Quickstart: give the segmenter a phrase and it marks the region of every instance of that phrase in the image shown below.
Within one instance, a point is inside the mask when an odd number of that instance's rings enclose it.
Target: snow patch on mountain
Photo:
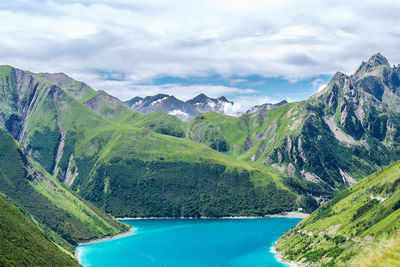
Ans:
[[[168,96],[165,97],[154,101],[150,104],[153,106],[157,104],[159,104],[163,102],[164,101],[170,97]]]
[[[173,110],[167,113],[171,115],[172,115],[184,121],[189,121],[190,119],[190,115],[187,113],[181,110]]]
[[[189,121],[201,113],[211,112],[215,112],[232,116],[240,116],[248,109],[247,113],[256,111],[260,109],[269,109],[287,103],[286,100],[276,104],[271,104],[267,103],[262,105],[254,106],[254,99],[240,99],[236,102],[230,101],[223,96],[218,98],[210,98],[204,94],[200,94],[192,99],[185,101],[180,100],[172,96],[164,94],[160,94],[153,96],[148,96],[144,98],[138,97],[133,98],[125,102],[128,105],[134,110],[144,113],[150,113],[158,111],[162,111],[174,116],[185,121]],[[251,106],[252,108],[248,110]]]

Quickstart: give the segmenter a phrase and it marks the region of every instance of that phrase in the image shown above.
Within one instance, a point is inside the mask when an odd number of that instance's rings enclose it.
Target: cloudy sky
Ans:
[[[359,64],[378,51],[387,57],[392,64],[400,63],[400,1],[368,1],[315,1],[281,0],[277,1],[257,0],[199,0],[195,1],[161,0],[69,0],[47,1],[15,0],[0,2],[0,63],[36,72],[63,72],[98,89],[102,89],[124,100],[134,97],[163,93],[172,94],[185,100],[201,93],[214,97],[224,95],[236,101],[239,109],[255,104],[284,99],[291,101],[306,99],[322,87],[337,70],[351,74]]]

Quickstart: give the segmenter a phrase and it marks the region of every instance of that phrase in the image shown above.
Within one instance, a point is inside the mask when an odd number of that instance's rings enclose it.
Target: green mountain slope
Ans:
[[[361,252],[349,261],[349,265],[362,267],[391,266],[400,266],[400,237],[399,233],[393,235],[389,238],[384,238],[378,242],[375,243],[362,250]]]
[[[108,212],[120,216],[138,216],[153,215],[168,216],[255,214],[288,210],[301,206],[309,212],[326,200],[334,196],[338,189],[344,189],[375,170],[400,158],[399,140],[400,116],[396,103],[400,101],[399,92],[400,70],[396,67],[391,67],[383,56],[378,53],[362,64],[353,75],[336,74],[325,89],[306,101],[287,104],[271,110],[262,110],[239,117],[233,117],[212,113],[201,114],[191,122],[185,123],[165,113],[141,114],[132,111],[120,101],[102,91],[97,92],[85,84],[76,81],[63,74],[35,74],[5,66],[0,68],[1,85],[3,89],[0,99],[0,124],[6,128],[34,160],[38,162],[61,182]],[[224,202],[231,202],[235,208],[225,209]],[[207,206],[217,206],[216,211],[208,211]],[[280,199],[285,194],[291,205]],[[223,196],[225,201],[217,201]]]
[[[6,94],[0,97],[0,113],[6,128],[29,154],[60,181],[104,210],[116,216],[195,216],[256,215],[292,210],[298,206],[297,196],[289,191],[282,183],[278,171],[261,169],[218,152],[204,145],[169,135],[179,135],[179,131],[176,127],[168,128],[172,124],[180,125],[176,120],[170,120],[151,115],[145,117],[133,112],[118,100],[102,92],[96,92],[92,89],[60,74],[33,74],[8,67],[2,67],[2,86]],[[150,130],[152,119],[156,120],[157,127]],[[163,120],[167,128],[160,125]]]
[[[354,264],[361,266],[376,257],[376,260],[386,258],[381,263],[397,263],[393,265],[375,265],[379,266],[394,266],[400,264],[398,247],[400,230],[400,162],[398,162],[375,173],[363,179],[352,187],[340,192],[330,201],[315,211],[295,228],[290,230],[276,242],[276,248],[286,260],[300,262],[318,266],[325,265],[329,266],[337,265],[341,266]]]
[[[79,189],[82,195],[100,206],[104,206],[106,211],[118,216],[217,216],[242,215],[274,213],[295,208],[296,202],[295,196],[283,188],[278,175],[264,172],[244,163],[230,158],[202,145],[172,137],[160,135],[148,130],[128,130],[119,133],[103,153],[92,170],[88,179],[79,182]]]
[[[32,222],[27,219],[15,208],[8,204],[0,195],[0,265],[3,266],[81,266],[72,257],[63,252],[44,235]]]
[[[340,73],[336,74],[325,89],[305,101],[287,104],[271,110],[262,110],[236,118],[213,113],[200,115],[189,123],[187,138],[207,145],[259,168],[269,168],[271,165],[282,173],[286,185],[299,194],[305,196],[312,202],[312,198],[319,201],[332,197],[338,189],[346,188],[367,175],[380,168],[400,159],[399,143],[400,115],[399,111],[400,91],[400,69],[389,65],[388,60],[378,53],[362,64],[356,72],[350,76]]]
[[[85,201],[82,200],[65,188],[55,179],[23,153],[12,138],[4,129],[0,128],[0,193],[5,199],[13,204],[37,225],[46,235],[51,240],[70,252],[74,251],[74,246],[77,242],[116,234],[127,230],[129,227],[113,220],[112,218]]]

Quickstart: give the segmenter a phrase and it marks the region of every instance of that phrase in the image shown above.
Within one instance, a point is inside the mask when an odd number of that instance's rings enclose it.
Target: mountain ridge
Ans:
[[[289,103],[270,110],[261,109],[239,117],[229,117],[221,114],[209,112],[201,114],[188,123],[173,119],[172,116],[162,115],[160,113],[141,114],[130,111],[129,107],[105,92],[96,91],[84,84],[71,79],[66,79],[63,74],[49,77],[48,74],[29,74],[22,71],[14,71],[21,81],[17,83],[18,94],[26,94],[22,99],[28,99],[29,107],[40,103],[41,109],[46,110],[46,119],[29,113],[22,100],[13,94],[15,100],[9,97],[3,98],[8,109],[3,109],[4,125],[19,140],[25,149],[50,172],[57,173],[59,179],[65,180],[66,174],[74,178],[67,181],[75,188],[74,182],[79,180],[91,171],[80,172],[85,151],[70,153],[68,150],[76,146],[76,141],[79,140],[79,147],[86,146],[91,142],[100,142],[106,144],[110,142],[107,138],[115,138],[109,127],[144,127],[163,136],[167,135],[178,137],[186,144],[187,139],[207,146],[222,154],[268,172],[279,172],[283,183],[310,202],[310,198],[320,203],[333,196],[336,190],[344,188],[376,169],[376,166],[383,166],[391,162],[391,158],[396,159],[398,136],[394,130],[398,127],[396,106],[390,103],[398,101],[397,95],[399,84],[396,82],[399,75],[395,68],[388,67],[387,60],[376,54],[368,62],[375,66],[359,78],[338,73],[332,79],[326,88],[308,100],[296,103]],[[87,125],[92,125],[104,136],[99,139],[86,138],[84,141],[76,137]],[[147,105],[161,103],[170,98],[172,102],[178,99],[167,95],[150,96]],[[83,121],[72,121],[64,115],[66,111],[75,111],[73,116],[82,117]],[[50,81],[59,75],[64,77],[59,84],[62,88]],[[9,76],[4,76],[3,89],[6,84],[12,92]],[[200,95],[192,103],[200,99],[210,100],[204,95]],[[94,158],[88,167],[104,157]],[[133,132],[143,136],[143,132],[132,129]],[[96,149],[104,149],[103,145],[95,145]],[[87,114],[87,119],[76,114]],[[316,151],[324,150],[323,154],[316,154]],[[11,109],[16,110],[21,114],[12,113]],[[40,144],[46,135],[46,143]],[[373,153],[368,150],[373,146]],[[18,89],[26,87],[31,89]],[[109,122],[103,121],[105,117]],[[50,98],[43,97],[47,94]]]
[[[232,117],[212,112],[202,113],[188,123],[181,122],[166,114],[157,113],[143,114],[132,112],[128,106],[104,92],[96,91],[81,83],[70,80],[68,85],[61,89],[53,88],[54,92],[72,94],[76,100],[99,115],[119,124],[131,127],[142,127],[164,135],[168,135],[206,145],[219,152],[269,172],[274,169],[279,172],[285,185],[305,197],[307,203],[323,202],[334,195],[336,190],[344,188],[373,171],[378,167],[391,163],[391,158],[396,159],[398,136],[394,130],[399,124],[396,104],[400,100],[396,94],[399,90],[399,74],[396,68],[391,68],[382,55],[374,55],[367,61],[373,67],[359,77],[339,73],[335,74],[326,88],[305,101],[282,105],[270,110],[260,109],[254,112],[237,117]],[[176,99],[167,95],[159,95],[146,104],[164,102],[167,98]],[[46,160],[43,164],[49,168],[54,164]],[[43,78],[43,74],[34,74],[39,80]],[[204,94],[197,98],[208,100]],[[53,140],[54,144],[58,143],[56,135]],[[319,155],[315,151],[325,151]],[[66,158],[59,159],[66,163]],[[58,124],[53,119],[53,125]]]
[[[174,116],[184,121],[190,121],[200,114],[210,112],[216,112],[221,114],[230,115],[226,112],[233,107],[234,103],[223,96],[216,98],[211,98],[202,93],[186,101],[179,100],[173,96],[165,94],[158,94],[154,96],[138,97],[138,96],[123,102],[126,104],[133,110],[143,113],[150,113],[158,111],[162,111]],[[244,113],[251,113],[261,109],[270,109],[288,103],[284,100],[275,104],[266,103],[254,106]],[[239,113],[235,115],[242,115]]]
[[[13,102],[22,103],[27,98],[25,105],[14,105],[6,97],[0,98],[0,113],[5,119],[4,125],[16,138],[29,155],[66,186],[105,211],[116,216],[203,216],[216,216],[248,214],[262,214],[295,209],[297,196],[282,184],[281,177],[275,171],[255,168],[249,164],[229,157],[205,145],[183,138],[176,138],[163,127],[159,134],[147,128],[137,127],[137,119],[150,118],[150,123],[154,125],[153,115],[142,116],[115,98],[102,91],[96,91],[82,83],[72,80],[56,85],[44,74],[33,74],[8,68],[3,77],[5,92],[13,96]],[[225,188],[224,200],[238,205],[224,206],[220,200],[221,188]],[[179,188],[180,197],[170,194],[174,188]],[[168,121],[180,125],[172,116],[167,115]],[[127,196],[141,196],[135,201],[128,201]],[[199,180],[209,180],[206,184],[198,183]],[[161,94],[155,101],[166,98]],[[197,168],[202,169],[200,173],[193,171]],[[264,201],[267,195],[271,196],[268,201]],[[182,179],[173,178],[178,174]],[[22,73],[17,78],[15,72]],[[286,199],[280,200],[284,194]],[[27,80],[31,83],[22,82]]]

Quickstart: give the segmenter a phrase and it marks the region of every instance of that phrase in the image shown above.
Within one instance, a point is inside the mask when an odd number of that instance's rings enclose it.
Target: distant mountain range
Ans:
[[[234,103],[223,96],[218,98],[210,98],[204,94],[200,94],[192,99],[185,101],[180,100],[173,96],[164,94],[158,94],[154,96],[147,96],[143,98],[138,96],[124,102],[126,104],[133,110],[143,113],[151,113],[159,111],[162,111],[174,116],[184,121],[189,121],[201,113],[204,113],[212,111],[222,114],[227,114],[228,107],[234,105]],[[287,103],[288,102],[284,100],[276,104],[266,103],[261,105],[257,105],[248,110],[246,114],[254,112],[261,109],[265,109],[266,110],[274,108]],[[236,115],[241,115],[240,113]]]

